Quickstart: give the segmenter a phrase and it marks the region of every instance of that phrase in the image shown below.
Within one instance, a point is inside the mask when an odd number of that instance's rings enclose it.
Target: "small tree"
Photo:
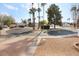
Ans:
[[[15,23],[14,18],[10,16],[6,15],[0,15],[0,34],[1,36],[1,31],[4,25],[10,26],[10,25]]]
[[[60,9],[57,5],[53,4],[51,4],[51,5],[48,9],[47,11],[49,24],[53,24],[52,23],[54,24],[54,28],[57,27],[55,25],[62,25],[61,18],[62,18]]]

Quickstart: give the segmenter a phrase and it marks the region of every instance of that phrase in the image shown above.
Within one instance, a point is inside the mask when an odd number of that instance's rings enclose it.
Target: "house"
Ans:
[[[66,27],[69,27],[71,23],[65,22],[63,22],[62,25]]]

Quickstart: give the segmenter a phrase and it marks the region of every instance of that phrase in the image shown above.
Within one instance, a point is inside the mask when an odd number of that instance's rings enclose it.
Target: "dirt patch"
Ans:
[[[18,56],[24,54],[24,55],[28,55],[28,49],[29,45],[28,44],[32,41],[28,39],[23,39],[25,40],[21,40],[16,42],[11,43],[13,42],[9,43],[11,42],[5,44],[1,44],[0,47],[0,56]]]
[[[77,56],[79,56],[79,51],[74,48],[73,45],[75,42],[79,42],[79,37],[70,37],[68,38],[50,38],[52,39],[47,38],[45,42],[43,43],[45,44],[40,45],[36,50],[35,55],[44,56],[74,56],[72,55]]]

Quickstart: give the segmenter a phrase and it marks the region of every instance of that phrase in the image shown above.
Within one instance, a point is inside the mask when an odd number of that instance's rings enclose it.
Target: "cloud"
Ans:
[[[31,9],[30,3],[26,3],[28,4],[22,4],[20,5],[21,7],[22,8],[28,12],[29,12],[30,7]]]
[[[22,9],[23,8],[27,8],[27,5],[25,4],[21,4]]]
[[[18,8],[14,6],[8,4],[4,4],[4,5],[7,9],[14,10],[18,10]]]
[[[34,3],[34,6],[37,10],[38,6],[38,3]]]

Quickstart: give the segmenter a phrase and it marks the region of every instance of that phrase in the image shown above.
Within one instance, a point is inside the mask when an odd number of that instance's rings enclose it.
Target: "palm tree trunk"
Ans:
[[[35,13],[33,13],[33,30],[35,30]]]
[[[32,3],[32,9],[33,21],[33,30],[35,30],[35,12],[33,11],[33,7],[34,3]]]
[[[38,29],[40,28],[40,11],[39,14],[39,18],[38,16],[39,20]]]

